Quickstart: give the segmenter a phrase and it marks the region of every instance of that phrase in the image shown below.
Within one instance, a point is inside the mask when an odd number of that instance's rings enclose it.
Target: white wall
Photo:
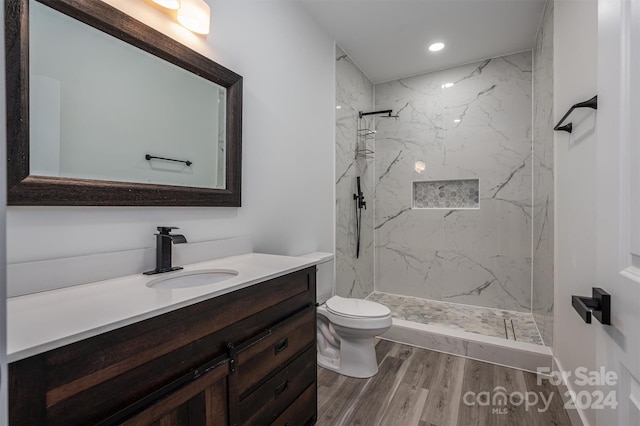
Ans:
[[[153,234],[157,225],[173,225],[181,228],[181,232],[192,242],[244,235],[253,235],[255,251],[294,255],[317,250],[333,251],[333,174],[335,105],[333,41],[324,33],[299,5],[290,2],[249,0],[211,0],[212,31],[206,39],[193,35],[142,0],[108,0],[142,20],[238,73],[244,77],[243,170],[242,208],[97,208],[9,207],[7,217],[8,261],[15,262],[71,256],[154,246]]]
[[[574,132],[570,135],[564,132],[555,132],[555,225],[555,293],[554,354],[563,370],[573,371],[578,367],[595,368],[594,326],[583,322],[571,306],[571,295],[591,295],[591,287],[596,286],[596,206],[595,202],[596,174],[596,149],[595,114],[590,110],[576,112],[574,118]],[[597,91],[597,0],[556,0],[555,6],[554,43],[554,125],[562,117],[571,105],[591,98]],[[595,413],[587,410],[587,422],[595,425]],[[575,391],[580,390],[569,380]]]

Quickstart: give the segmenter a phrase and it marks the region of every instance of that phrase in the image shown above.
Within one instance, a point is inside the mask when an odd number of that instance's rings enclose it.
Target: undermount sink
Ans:
[[[168,277],[161,277],[153,280],[146,284],[147,287],[158,289],[182,289],[209,285],[222,282],[231,279],[238,275],[238,271],[222,269],[213,269],[209,270],[186,271],[174,274]]]

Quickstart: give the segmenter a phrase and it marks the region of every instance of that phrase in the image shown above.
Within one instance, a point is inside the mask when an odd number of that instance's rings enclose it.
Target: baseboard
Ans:
[[[575,404],[571,404],[576,408],[566,410],[573,426],[591,426],[583,410]],[[575,390],[562,374],[562,381],[557,386],[564,404],[571,401],[570,393],[569,391],[575,395]],[[552,371],[560,372],[565,371],[562,366],[557,357],[553,356],[553,362]]]

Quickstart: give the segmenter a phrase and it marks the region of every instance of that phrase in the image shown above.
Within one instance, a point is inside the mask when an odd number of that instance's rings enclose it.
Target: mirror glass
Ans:
[[[31,175],[182,186],[216,189],[225,189],[225,158],[227,89],[35,1],[29,3],[29,37],[30,121],[29,163]]]

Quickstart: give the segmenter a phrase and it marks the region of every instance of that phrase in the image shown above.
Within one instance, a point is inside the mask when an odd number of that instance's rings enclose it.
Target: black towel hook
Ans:
[[[597,111],[597,95],[586,101],[574,104],[562,118],[554,128],[554,130],[559,131],[565,131],[572,134],[572,123],[569,123],[561,127],[562,124],[573,111],[578,108],[591,108]]]

